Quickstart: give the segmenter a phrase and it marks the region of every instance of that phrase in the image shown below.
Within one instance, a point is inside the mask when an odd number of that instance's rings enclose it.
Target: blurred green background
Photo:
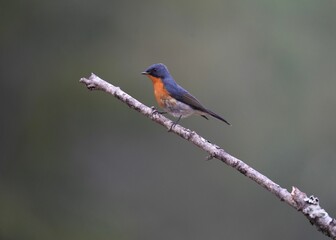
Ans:
[[[205,120],[199,117],[184,119],[180,124],[199,133],[291,191],[293,185],[308,193],[319,197],[323,207],[335,218],[336,212],[336,126],[336,46],[336,2],[332,0],[267,1],[263,0],[189,1],[110,1],[66,0],[52,1],[1,1],[0,41],[2,121],[0,175],[0,239],[9,240],[52,239],[144,239],[326,239],[303,216],[245,177],[218,161],[205,161],[206,154],[103,92],[90,92],[77,81],[93,72],[122,89],[149,106],[156,105],[150,80],[139,73],[155,62],[165,63],[177,81],[199,99],[203,104],[224,117],[234,125],[230,127],[215,119]]]

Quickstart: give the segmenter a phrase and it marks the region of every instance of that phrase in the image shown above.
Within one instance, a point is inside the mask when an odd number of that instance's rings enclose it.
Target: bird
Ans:
[[[162,113],[168,113],[177,118],[179,118],[171,125],[170,131],[180,120],[182,118],[188,117],[194,114],[200,115],[207,120],[209,115],[222,121],[229,125],[231,125],[229,122],[219,115],[203,106],[195,97],[182,87],[176,83],[176,82],[165,65],[161,63],[157,63],[148,67],[142,74],[145,75],[152,81],[154,89],[154,94],[157,102],[159,106],[167,112],[159,112]]]

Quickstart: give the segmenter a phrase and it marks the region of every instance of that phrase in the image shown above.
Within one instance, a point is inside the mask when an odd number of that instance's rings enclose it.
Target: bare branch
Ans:
[[[179,125],[175,125],[171,130],[171,131],[207,152],[210,155],[206,158],[209,159],[215,158],[221,161],[235,169],[272,193],[282,201],[286,202],[290,206],[304,214],[312,224],[316,226],[318,230],[333,239],[336,239],[336,220],[330,217],[326,211],[320,207],[318,198],[312,196],[308,197],[305,193],[294,187],[291,193],[286,190],[242,161],[229,154],[220,147],[210,142],[196,133]],[[81,78],[80,82],[86,85],[89,90],[102,90],[112,95],[132,108],[168,129],[172,126],[173,122],[159,113],[153,108],[148,107],[124,92],[118,87],[113,86],[92,73],[89,78]]]

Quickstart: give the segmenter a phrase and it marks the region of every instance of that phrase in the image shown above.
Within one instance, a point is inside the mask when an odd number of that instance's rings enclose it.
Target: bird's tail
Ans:
[[[230,123],[223,118],[217,114],[207,109],[206,108],[206,112],[210,115],[224,122],[229,125],[232,125]]]

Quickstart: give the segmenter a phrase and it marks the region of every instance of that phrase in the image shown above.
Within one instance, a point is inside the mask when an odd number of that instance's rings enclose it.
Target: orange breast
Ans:
[[[165,106],[164,104],[165,100],[169,100],[171,98],[168,92],[165,88],[163,83],[161,79],[159,78],[154,77],[149,75],[148,77],[152,80],[154,88],[154,93],[157,103],[158,101],[159,106],[164,108]]]

